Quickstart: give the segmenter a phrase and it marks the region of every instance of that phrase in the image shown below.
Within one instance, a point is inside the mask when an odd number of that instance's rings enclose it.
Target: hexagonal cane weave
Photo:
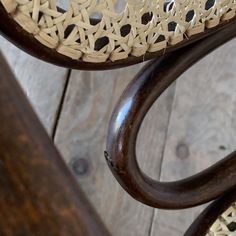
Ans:
[[[234,203],[225,211],[221,214],[210,228],[209,231],[206,236],[235,236],[236,234],[236,204]]]
[[[60,53],[74,59],[89,62],[104,62],[108,60],[114,61],[126,58],[130,56],[144,56],[146,52],[155,52],[180,42],[184,39],[198,33],[204,32],[205,28],[210,28],[218,25],[220,21],[225,21],[235,16],[236,0],[178,0],[172,1],[154,0],[71,0],[67,10],[63,10],[57,6],[56,0],[0,0],[6,10],[24,29],[30,33],[45,46],[56,50]]]

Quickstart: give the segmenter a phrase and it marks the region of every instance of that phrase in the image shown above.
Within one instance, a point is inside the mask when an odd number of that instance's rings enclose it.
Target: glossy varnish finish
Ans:
[[[109,234],[99,218],[79,188],[77,184],[44,130],[26,99],[24,95],[7,66],[1,55],[0,58],[0,163],[0,235],[7,236],[19,235],[30,236],[34,235],[45,236],[63,235],[88,236],[100,235],[105,236]]]
[[[0,26],[5,36],[31,54],[44,60],[62,66],[80,69],[110,69],[125,66],[158,56],[161,56],[158,60],[151,63],[139,73],[133,83],[128,87],[115,112],[110,127],[106,157],[111,168],[120,182],[129,193],[137,199],[149,205],[162,208],[183,208],[199,204],[215,198],[222,194],[227,190],[235,187],[236,173],[235,152],[213,167],[197,175],[185,180],[171,183],[161,183],[150,179],[139,169],[135,155],[135,149],[136,137],[142,121],[149,108],[164,90],[182,73],[194,63],[215,48],[235,36],[236,27],[234,20],[225,23],[215,28],[184,42],[177,46],[171,47],[167,50],[168,54],[161,57],[162,52],[147,54],[144,59],[131,57],[126,60],[96,64],[85,63],[81,61],[75,61],[61,55],[55,51],[45,47],[24,31],[6,14],[4,9],[0,7],[0,19],[5,20],[6,24]],[[0,235],[15,235],[16,233],[26,235],[108,235],[106,230],[76,185],[73,179],[48,138],[44,133],[22,94],[14,81],[10,79],[11,75],[1,68],[1,76],[5,73],[8,80],[0,80],[0,102],[1,108],[0,117],[3,121],[3,125],[0,129],[4,137],[0,137],[2,160],[0,181],[2,188],[0,200],[1,205],[10,206],[10,208],[2,207],[2,215],[0,222]],[[203,215],[205,227],[198,231],[199,224],[185,235],[203,235],[219,212],[212,213],[211,221],[207,220],[207,215]],[[202,38],[209,37],[194,44],[181,49],[179,48]]]
[[[136,158],[135,148],[137,135],[142,121],[149,109],[155,101],[170,84],[197,61],[219,46],[236,36],[236,24],[234,23],[226,28],[196,43],[164,56],[155,61],[150,63],[141,71],[127,88],[120,100],[114,112],[110,123],[107,144],[106,158],[113,173],[122,186],[135,198],[140,201],[151,206],[161,208],[174,209],[185,208],[200,204],[216,198],[221,195],[226,191],[236,186],[236,153],[231,154],[223,160],[204,171],[196,175],[181,181],[171,182],[166,183],[153,180],[146,176],[139,168]]]

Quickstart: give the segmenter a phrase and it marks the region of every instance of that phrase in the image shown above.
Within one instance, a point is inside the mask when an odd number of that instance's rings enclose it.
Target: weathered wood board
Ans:
[[[55,138],[56,143],[72,170],[75,174],[83,189],[114,236],[139,236],[148,235],[150,230],[153,214],[153,209],[135,201],[123,191],[111,174],[106,164],[103,154],[105,147],[105,141],[108,123],[109,118],[114,105],[124,88],[137,72],[141,65],[115,71],[97,72],[79,72],[73,71],[70,80]],[[154,177],[158,178],[160,169],[159,170],[164,145],[170,111],[172,104],[174,87],[162,96],[160,103],[156,104],[146,119],[142,128],[137,147],[139,156],[139,160],[144,169]],[[155,113],[155,117],[149,115]],[[151,148],[148,147],[151,142]],[[154,122],[157,118],[158,122]],[[159,154],[157,158],[155,154]]]
[[[19,49],[14,46],[9,42],[0,36],[0,42],[1,46],[0,48],[3,53],[21,85],[29,98],[35,109],[40,118],[48,132],[51,134],[55,120],[55,118],[64,86],[66,80],[67,70],[46,63],[34,58],[23,52]]]

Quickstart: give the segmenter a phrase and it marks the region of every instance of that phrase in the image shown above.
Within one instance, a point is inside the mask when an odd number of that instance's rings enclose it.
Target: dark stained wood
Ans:
[[[49,48],[43,45],[33,37],[33,36],[22,29],[5,10],[0,2],[0,22],[5,22],[0,24],[0,33],[10,41],[20,48],[33,56],[45,61],[59,66],[73,69],[88,70],[101,70],[114,69],[128,66],[152,59],[158,57],[162,55],[176,50],[185,46],[208,36],[233,24],[236,19],[236,17],[228,21],[224,21],[217,26],[213,28],[209,29],[205,29],[205,32],[195,35],[189,38],[186,38],[181,42],[173,46],[169,45],[167,49],[152,53],[147,53],[143,56],[138,57],[130,56],[126,59],[124,59],[113,62],[109,60],[105,62],[101,63],[91,63],[85,62],[81,60],[75,60],[65,56],[59,53],[55,50]]]
[[[126,89],[115,109],[110,122],[107,141],[107,151],[105,155],[110,168],[117,179],[126,191],[136,199],[146,204],[154,207],[170,209],[176,209],[185,208],[201,204],[218,197],[228,190],[236,187],[236,152],[231,154],[223,160],[217,163],[213,166],[198,174],[180,181],[170,182],[159,182],[151,179],[140,170],[137,162],[135,150],[137,135],[143,119],[152,105],[165,89],[185,71],[196,62],[216,48],[236,36],[236,22],[226,28],[202,40],[171,53],[164,55],[155,61],[148,64],[136,77]]]
[[[222,197],[215,201],[203,211],[191,225],[184,235],[185,236],[205,236],[212,225],[222,213],[228,209],[236,200],[236,191],[235,189],[231,192],[226,192],[226,194]]]
[[[110,235],[78,186],[75,180],[62,160],[58,152],[44,130],[29,104],[23,93],[0,54],[0,207],[1,211],[0,218],[0,236],[57,236],[61,235],[80,236],[106,236]]]
[[[233,39],[205,57],[198,62],[178,78],[176,82],[176,88],[169,121],[161,170],[160,180],[165,181],[170,181],[182,179],[198,172],[210,166],[220,160],[236,149],[236,136],[235,115],[236,109],[234,96],[236,81],[235,67],[236,63],[236,39]],[[160,236],[164,235],[173,236],[183,236],[185,231],[197,216],[201,213],[206,206],[205,205],[179,211],[169,211],[156,209],[153,224],[151,236]],[[146,150],[153,148],[153,142],[160,142],[159,134],[159,130],[154,129],[150,135],[150,139],[144,137],[142,141]],[[150,166],[153,162],[153,158],[159,159],[161,152],[152,153],[146,158],[145,150],[143,150],[143,155],[137,154],[138,158],[142,157]],[[153,123],[162,123],[156,114],[162,115],[162,111],[156,110],[153,114],[153,106],[147,114],[153,117]],[[164,94],[163,93],[154,105],[159,104]],[[144,121],[141,130],[149,125]],[[149,172],[142,168],[144,172],[149,174]],[[139,142],[135,145],[139,148]],[[169,91],[169,87],[168,89],[164,93]],[[142,135],[138,134],[138,138]]]

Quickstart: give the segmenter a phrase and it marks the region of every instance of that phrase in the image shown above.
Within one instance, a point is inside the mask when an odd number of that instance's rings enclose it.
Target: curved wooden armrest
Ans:
[[[31,236],[35,235],[42,236],[64,236],[68,235],[73,236],[106,236],[110,235],[76,183],[69,170],[64,163],[55,147],[42,127],[24,95],[5,62],[0,53],[0,207],[1,211],[0,218],[0,236],[13,236],[18,235]]]
[[[157,60],[150,63],[140,72],[127,88],[115,109],[110,122],[107,141],[107,147],[106,158],[113,173],[119,182],[129,194],[138,200],[150,206],[161,208],[172,209],[185,208],[204,203],[216,198],[226,191],[236,186],[236,151],[227,157],[213,166],[198,174],[180,181],[172,182],[161,182],[151,179],[142,172],[137,162],[135,150],[137,136],[142,122],[149,109],[167,87],[196,62],[216,48],[236,36],[236,23],[232,23],[222,30],[198,42],[163,56]]]

